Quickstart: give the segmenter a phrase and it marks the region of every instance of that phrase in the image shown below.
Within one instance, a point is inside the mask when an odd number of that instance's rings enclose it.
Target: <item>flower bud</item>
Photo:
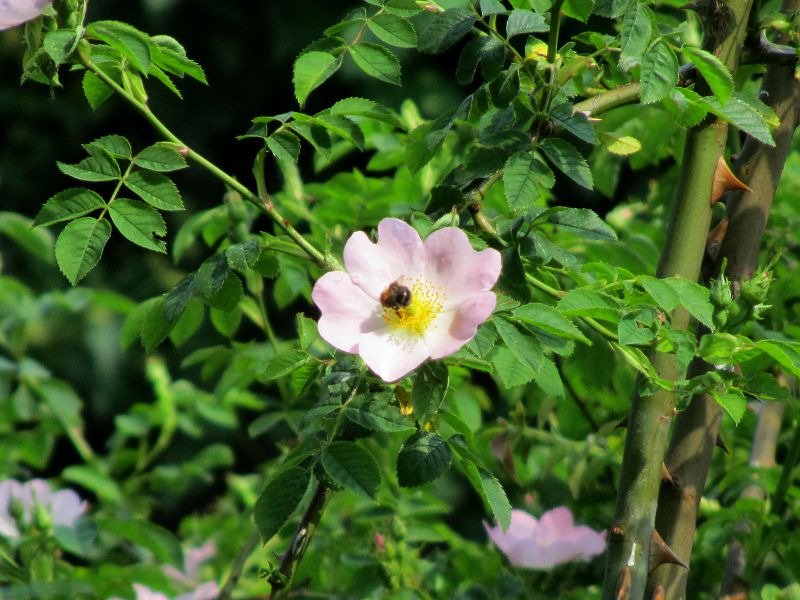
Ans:
[[[718,308],[723,308],[729,305],[733,300],[732,292],[730,286],[729,280],[722,273],[719,278],[713,281],[710,288],[710,300],[713,305]]]
[[[751,278],[745,281],[741,284],[741,292],[740,297],[746,301],[750,306],[754,306],[763,302],[766,298],[768,290],[772,280],[771,274],[767,271],[762,271]]]
[[[33,524],[34,524],[36,528],[42,531],[47,531],[52,528],[53,522],[52,518],[47,509],[43,504],[37,501],[34,506]]]

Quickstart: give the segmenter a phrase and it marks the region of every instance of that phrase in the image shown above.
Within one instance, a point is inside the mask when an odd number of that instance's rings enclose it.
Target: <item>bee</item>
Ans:
[[[394,281],[380,294],[380,304],[385,308],[398,309],[408,307],[411,301],[411,292],[409,288]]]

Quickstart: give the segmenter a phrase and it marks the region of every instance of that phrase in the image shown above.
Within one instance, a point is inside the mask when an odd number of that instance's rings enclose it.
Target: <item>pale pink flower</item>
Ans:
[[[0,30],[11,28],[37,17],[51,4],[51,0],[0,0]]]
[[[477,327],[491,315],[497,299],[491,289],[499,277],[501,266],[500,254],[494,249],[474,250],[464,232],[452,226],[434,231],[424,242],[413,228],[401,220],[388,218],[379,222],[377,243],[372,243],[364,232],[355,232],[344,247],[345,270],[326,273],[315,284],[311,297],[322,312],[318,325],[320,335],[333,346],[348,353],[359,354],[368,366],[385,381],[390,382],[401,378],[429,358],[440,359],[455,352],[476,335]]]
[[[201,565],[213,557],[216,553],[216,547],[212,540],[202,546],[189,550],[184,554],[184,570],[180,571],[171,565],[166,565],[161,568],[172,580],[187,588],[194,588],[193,592],[179,596],[179,600],[213,600],[218,597],[219,591],[215,582],[199,583]]]
[[[484,522],[487,533],[492,540],[508,558],[510,563],[515,566],[536,569],[548,569],[558,564],[578,559],[586,560],[605,551],[605,532],[599,533],[586,526],[574,526],[572,513],[565,507],[557,507],[543,514],[540,520],[521,510],[512,510],[510,526],[504,533],[500,526],[490,527]]]
[[[54,526],[61,525],[74,528],[77,519],[85,513],[89,505],[79,497],[74,491],[66,489],[53,492],[48,482],[40,479],[35,479],[25,483],[21,483],[15,480],[6,480],[0,483],[0,534],[10,538],[20,538],[20,533],[16,520],[10,515],[10,505],[12,500],[16,500],[22,508],[21,520],[25,523],[30,523],[33,519],[34,512],[37,502],[48,513]]]

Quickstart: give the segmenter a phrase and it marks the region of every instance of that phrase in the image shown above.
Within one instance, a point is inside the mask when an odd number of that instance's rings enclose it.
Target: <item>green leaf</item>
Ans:
[[[627,69],[640,63],[643,55],[649,44],[652,31],[651,19],[644,2],[636,2],[625,14],[620,35],[620,44],[622,52],[620,59],[620,66]]]
[[[403,487],[416,487],[440,477],[449,468],[452,452],[446,441],[438,435],[430,432],[420,431],[409,437],[404,443],[398,456],[397,465],[398,483]]]
[[[726,104],[733,93],[734,87],[734,80],[729,70],[721,60],[713,54],[700,48],[685,46],[681,49],[686,59],[692,62],[703,77],[713,93],[720,105]]]
[[[243,286],[239,277],[234,274],[230,274],[216,293],[204,297],[205,304],[223,311],[233,311],[237,306],[243,295]]]
[[[518,10],[512,11],[508,18],[506,25],[506,37],[509,39],[517,35],[538,32],[544,32],[549,30],[549,26],[543,16],[530,10]]]
[[[212,308],[210,312],[210,318],[213,326],[220,334],[231,339],[236,332],[241,322],[242,316],[242,310],[236,305],[232,310],[223,310],[216,308]]]
[[[670,93],[668,97],[663,100],[663,104],[670,114],[681,127],[691,127],[700,123],[705,117],[709,111],[708,106],[702,97],[694,91],[686,88],[676,87]]]
[[[411,23],[406,19],[396,15],[384,13],[379,13],[367,21],[367,25],[372,32],[377,37],[388,44],[398,47],[409,48],[416,47],[417,41],[416,33]]]
[[[53,240],[49,231],[34,228],[32,221],[26,217],[14,212],[0,212],[0,237],[4,236],[9,238],[30,254],[46,262],[51,263],[53,256]]]
[[[148,520],[123,518],[108,516],[99,516],[95,518],[95,522],[100,529],[115,538],[122,538],[135,545],[150,551],[159,562],[169,564],[179,568],[183,568],[183,554],[179,541],[172,532]]]
[[[512,64],[509,68],[499,74],[491,83],[489,87],[490,96],[493,104],[498,108],[504,108],[510,104],[518,94],[520,86],[520,81],[519,68],[516,64]]]
[[[436,15],[424,29],[419,32],[419,38],[418,47],[420,52],[434,54],[443,52],[451,47],[469,32],[477,17],[467,8],[453,8]]]
[[[666,312],[670,314],[680,302],[680,298],[678,292],[668,283],[661,279],[649,276],[640,276],[639,280],[646,292],[651,296],[658,306]]]
[[[214,255],[205,260],[197,270],[194,280],[194,284],[198,292],[205,298],[212,296],[217,293],[225,282],[229,272],[228,262],[224,255]]]
[[[707,362],[714,364],[725,363],[731,360],[736,352],[750,345],[749,340],[733,334],[727,333],[704,334],[697,349],[697,355]]]
[[[147,353],[151,353],[169,334],[174,324],[174,321],[168,321],[166,314],[167,305],[166,301],[170,296],[153,299],[148,305],[140,326],[140,334],[142,345]]]
[[[428,362],[418,369],[411,392],[411,403],[414,410],[414,414],[421,426],[430,421],[432,417],[436,414],[443,402],[449,386],[449,374],[448,369],[442,362]]]
[[[169,172],[182,169],[188,166],[183,156],[179,153],[174,144],[167,142],[159,142],[146,148],[139,152],[135,158],[135,164],[141,168],[153,171],[165,172]]]
[[[591,341],[568,319],[552,306],[538,303],[531,303],[519,307],[512,312],[513,316],[520,321],[533,326],[549,334],[566,339],[578,340],[591,345]]]
[[[32,226],[45,226],[82,216],[104,207],[105,203],[100,195],[91,190],[83,188],[69,188],[58,193],[49,199],[39,211]]]
[[[117,482],[99,467],[94,465],[86,465],[74,464],[65,468],[61,473],[61,478],[72,483],[79,485],[92,492],[102,500],[114,504],[119,503],[122,499],[122,492]]]
[[[649,314],[638,311],[624,315],[618,325],[618,340],[621,345],[645,345],[651,343],[655,337],[656,333],[652,320],[656,316],[653,314]],[[649,312],[654,313],[651,309]]]
[[[269,149],[276,158],[280,161],[293,163],[297,161],[301,147],[300,140],[292,133],[285,129],[279,129],[267,138],[266,143]]]
[[[503,67],[505,60],[505,48],[501,41],[496,38],[487,36],[481,36],[473,39],[465,46],[460,56],[456,71],[456,81],[467,86],[473,79],[479,63],[481,66],[482,77],[487,81],[494,79]]]
[[[380,395],[373,400],[369,397],[361,396],[352,401],[344,410],[346,416],[350,421],[374,431],[389,432],[407,431],[415,428],[412,420],[401,413],[398,407],[391,402],[391,395]]]
[[[588,116],[582,112],[574,113],[572,104],[565,102],[554,107],[551,111],[550,116],[556,124],[579,139],[589,144],[596,144],[596,138],[593,126],[588,120]]]
[[[580,21],[586,23],[593,11],[595,6],[595,0],[566,0],[562,6],[563,14],[569,17]]]
[[[77,46],[78,38],[75,31],[71,29],[58,29],[60,30],[50,31],[45,34],[42,46],[47,54],[52,58],[53,62],[57,65],[63,64],[74,50]]]
[[[275,475],[262,492],[256,502],[254,509],[254,521],[265,545],[280,530],[296,510],[304,495],[310,480],[310,473],[298,467],[291,467]]]
[[[295,61],[293,71],[293,82],[295,95],[301,108],[305,105],[306,100],[312,91],[318,87],[334,74],[341,65],[341,56],[334,56],[326,52],[311,51],[300,55]]]
[[[547,396],[551,397],[557,400],[563,400],[565,396],[563,384],[560,373],[554,362],[548,358],[541,358],[541,366],[535,376],[535,382]]]
[[[368,118],[387,123],[401,129],[405,129],[405,126],[397,114],[379,103],[363,98],[352,97],[350,98],[345,98],[335,103],[330,109],[331,114],[335,116],[356,116]]]
[[[111,234],[111,224],[105,219],[100,220],[90,217],[81,217],[69,223],[59,235],[55,247],[56,260],[60,270],[74,286],[90,272],[101,258],[103,250]]]
[[[742,95],[734,93],[722,107],[716,98],[708,97],[703,99],[704,102],[713,113],[729,122],[759,141],[769,146],[776,146],[770,128],[764,114],[750,103],[746,101]]]
[[[730,415],[734,422],[738,425],[747,408],[747,402],[743,393],[737,389],[729,388],[720,392],[713,389],[712,395],[716,402]]]
[[[332,442],[322,455],[321,463],[326,472],[336,483],[365,497],[374,499],[381,481],[380,471],[376,460],[370,453],[354,442],[342,441]]]
[[[674,89],[678,76],[679,63],[676,56],[670,45],[661,39],[651,46],[644,56],[640,78],[641,84],[641,103],[646,104],[656,102],[667,96]]]
[[[504,14],[508,12],[507,10],[499,0],[480,0],[480,11],[482,16],[486,16],[494,14]]]
[[[85,31],[88,37],[101,40],[120,52],[137,70],[146,75],[149,70],[151,57],[150,52],[150,41],[147,35],[125,23],[117,21],[97,21],[89,23]]]
[[[83,76],[82,83],[82,88],[87,101],[92,109],[94,111],[115,93],[115,92],[96,75],[90,71],[86,71]]]
[[[118,135],[108,135],[94,140],[87,144],[82,145],[85,150],[91,154],[97,154],[93,150],[99,149],[107,153],[116,158],[123,159],[131,159],[131,145],[125,137]]]
[[[156,240],[153,235],[163,237],[166,233],[166,224],[158,211],[141,201],[118,198],[109,206],[109,213],[112,221],[122,235],[135,244],[154,251],[166,253],[166,243],[162,240]]]
[[[261,248],[257,240],[249,240],[230,246],[225,251],[225,255],[229,268],[242,272],[253,267],[258,260],[261,254]]]
[[[188,58],[185,50],[182,45],[173,38],[166,35],[150,36],[150,42],[151,58],[161,69],[179,77],[186,75],[204,84],[208,84],[202,67],[194,61]]]
[[[548,168],[528,152],[519,152],[509,157],[504,166],[503,177],[505,192],[509,208],[513,213],[519,213],[532,206],[540,194],[539,189],[542,181],[547,178]]]
[[[401,73],[400,62],[391,50],[379,45],[367,42],[362,42],[357,45],[349,48],[350,53],[356,64],[363,72],[370,76],[395,85],[400,85],[400,77]]]
[[[133,171],[124,181],[125,186],[136,194],[143,200],[157,209],[168,211],[184,210],[184,208],[180,195],[176,186],[168,177],[160,173],[149,171]]]
[[[558,310],[565,315],[577,317],[590,317],[616,323],[619,319],[619,306],[613,298],[602,293],[587,289],[577,288],[567,293],[559,302],[557,306]]]
[[[587,239],[617,240],[617,233],[593,211],[586,209],[555,207],[544,212],[534,222],[544,221],[568,230]]]
[[[292,350],[292,351],[281,353],[271,358],[266,365],[262,376],[266,380],[274,380],[285,376],[309,362],[311,358],[308,353],[302,350]]]
[[[586,161],[577,149],[568,142],[559,138],[549,138],[542,140],[539,147],[542,151],[553,164],[557,168],[576,183],[589,190],[593,190],[593,183],[590,169]]]
[[[506,389],[510,389],[514,387],[528,383],[535,377],[536,373],[529,363],[519,359],[507,346],[498,346],[490,356],[491,363],[495,372]]]
[[[789,373],[800,378],[800,344],[795,343],[783,342],[779,340],[761,340],[755,343],[756,348],[767,354],[785,369]]]
[[[714,330],[713,315],[713,306],[710,302],[709,297],[709,290],[703,286],[685,279],[679,278],[669,278],[664,280],[678,295],[681,305],[695,318],[710,329]]]
[[[66,175],[84,181],[113,181],[120,179],[120,169],[115,159],[109,155],[103,152],[98,152],[73,165],[57,162],[58,169]]]

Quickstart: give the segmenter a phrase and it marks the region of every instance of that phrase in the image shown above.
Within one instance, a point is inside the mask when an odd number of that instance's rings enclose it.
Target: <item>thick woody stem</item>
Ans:
[[[751,138],[747,139],[737,164],[739,176],[753,190],[732,193],[728,203],[729,225],[720,250],[717,265],[710,271],[717,274],[721,260],[727,260],[726,274],[732,282],[750,278],[757,267],[758,253],[772,202],[791,144],[791,138],[800,118],[800,84],[793,78],[794,68],[782,65],[770,65],[763,86],[769,101],[782,123],[774,133],[775,147],[767,147]],[[659,500],[657,527],[667,543],[683,561],[689,564],[696,525],[696,517],[722,415],[722,408],[711,399],[702,395],[694,398],[687,409],[677,417],[666,462],[670,472],[679,482],[678,488],[663,486]],[[652,590],[661,585],[666,592],[665,598],[685,598],[687,571],[665,564],[654,571],[649,586]],[[800,5],[799,0],[789,0],[784,7]]]
[[[660,390],[651,396],[643,397],[636,393],[632,401],[622,465],[616,510],[608,546],[603,595],[603,600],[622,598],[640,600],[644,597],[649,570],[650,541],[653,536],[659,489],[668,431],[675,408],[675,394],[666,390]],[[661,277],[681,277],[694,282],[698,279],[711,218],[710,196],[715,168],[724,148],[727,132],[727,124],[710,117],[688,132],[679,185],[667,239],[657,273]],[[735,73],[751,6],[751,0],[733,0],[720,6],[724,13],[720,15],[715,26],[707,22],[705,46],[719,57]],[[675,354],[655,352],[652,356],[653,366],[660,377],[674,381],[679,376]],[[685,310],[678,309],[672,314],[671,327],[676,330],[688,331],[689,317]]]

